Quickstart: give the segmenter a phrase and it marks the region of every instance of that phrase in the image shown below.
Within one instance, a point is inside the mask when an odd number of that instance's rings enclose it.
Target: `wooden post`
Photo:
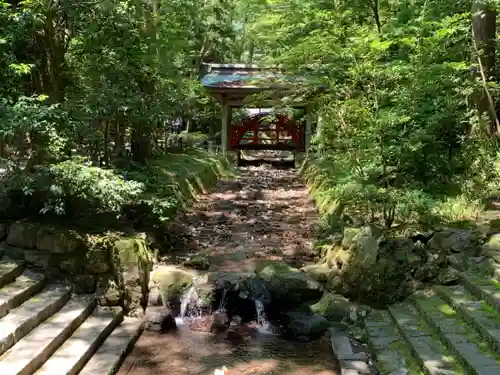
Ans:
[[[227,156],[228,143],[229,113],[229,107],[227,103],[226,98],[223,98],[222,107],[222,111],[221,132],[221,139],[222,155]]]
[[[305,140],[305,151],[307,157],[309,150],[309,149],[312,130],[312,119],[313,121],[312,113],[312,109],[310,105],[309,105],[305,107],[306,115],[306,119]]]

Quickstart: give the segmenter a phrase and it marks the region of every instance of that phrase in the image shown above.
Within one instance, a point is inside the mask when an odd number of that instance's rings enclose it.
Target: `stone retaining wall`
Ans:
[[[139,309],[144,302],[153,262],[152,251],[146,246],[145,235],[140,234],[128,235],[121,233],[108,233],[97,235],[81,233],[75,230],[49,225],[25,221],[18,221],[10,223],[3,223],[0,227],[1,240],[0,247],[4,254],[13,259],[25,260],[28,267],[36,269],[45,274],[49,279],[58,280],[66,280],[74,284],[76,293],[97,293],[102,304],[109,305],[123,305],[128,312]]]

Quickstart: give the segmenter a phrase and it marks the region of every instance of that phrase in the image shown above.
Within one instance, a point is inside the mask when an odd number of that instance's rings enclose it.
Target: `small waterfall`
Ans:
[[[222,291],[222,294],[218,309],[216,310],[219,311],[224,311],[225,309],[226,304],[227,300],[227,290],[225,287]]]
[[[201,316],[201,312],[198,293],[197,292],[195,286],[191,286],[181,299],[181,304],[180,313],[179,317],[176,317],[176,323],[179,325],[183,325],[186,318],[193,318]]]
[[[263,303],[259,300],[255,300],[255,304],[257,315],[257,322],[259,326],[259,329],[258,329],[260,333],[271,333],[270,326],[269,322],[265,313],[264,307]]]

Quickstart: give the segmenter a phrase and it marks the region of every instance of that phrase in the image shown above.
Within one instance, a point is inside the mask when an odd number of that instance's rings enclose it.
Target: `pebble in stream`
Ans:
[[[241,177],[232,181],[220,181],[212,192],[206,195],[174,224],[185,247],[186,256],[200,253],[209,257],[211,271],[241,272],[251,270],[260,259],[271,259],[301,262],[310,258],[312,250],[312,232],[317,216],[314,206],[308,197],[307,189],[300,181],[295,170],[280,170],[266,166],[241,168]],[[328,340],[321,340],[311,343],[290,342],[271,335],[253,335],[246,340],[228,341],[226,334],[213,335],[190,331],[183,326],[176,333],[164,335],[145,332],[117,375],[154,375],[158,374],[193,375],[212,375],[215,369],[224,365],[229,368],[228,375],[335,375],[340,374]],[[166,258],[164,262],[176,262],[171,258]]]

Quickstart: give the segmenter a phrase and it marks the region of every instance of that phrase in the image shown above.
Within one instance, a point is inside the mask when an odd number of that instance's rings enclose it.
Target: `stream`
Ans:
[[[268,165],[240,167],[240,176],[234,180],[221,180],[210,193],[205,195],[189,210],[174,221],[171,226],[172,238],[176,248],[181,250],[162,259],[165,264],[178,264],[188,257],[201,254],[207,257],[210,263],[209,272],[241,272],[252,271],[258,262],[265,259],[282,260],[299,267],[312,261],[313,253],[312,237],[317,215],[314,205],[309,199],[306,187],[300,182],[296,170],[274,168]],[[196,302],[196,289],[190,288],[181,300],[181,313],[176,319],[178,331],[166,334],[144,332],[132,352],[126,359],[118,375],[170,374],[175,375],[213,375],[215,370],[225,365],[228,369],[227,375],[340,375],[328,338],[323,338],[311,343],[287,341],[272,334],[262,303],[255,300],[256,321],[242,326],[238,334],[232,334],[233,330],[217,334],[199,332],[188,329],[191,321],[201,318]],[[224,308],[225,299],[222,295],[219,310]]]

